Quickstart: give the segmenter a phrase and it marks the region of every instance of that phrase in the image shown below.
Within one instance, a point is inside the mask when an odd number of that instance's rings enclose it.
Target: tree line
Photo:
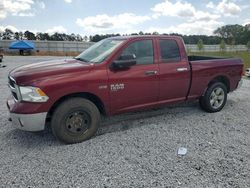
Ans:
[[[218,28],[214,31],[214,35],[210,36],[204,35],[182,35],[177,33],[173,33],[169,34],[163,33],[163,35],[174,35],[181,36],[186,44],[197,44],[199,43],[211,45],[212,44],[219,44],[223,45],[224,43],[229,45],[233,45],[242,44],[247,45],[250,40],[250,24],[244,26],[236,24],[234,25],[226,25]],[[36,40],[59,41],[86,41],[97,42],[103,39],[110,37],[117,36],[121,36],[121,34],[104,34],[99,35],[99,34],[87,36],[82,36],[78,34],[74,34],[56,33],[52,34],[39,32],[36,34],[30,31],[20,32],[14,32],[9,29],[4,29],[6,30],[0,33],[0,40],[21,40],[25,39],[28,40]],[[141,31],[138,33],[132,33],[129,35],[158,35],[158,32],[149,33],[145,33]]]
[[[30,31],[20,32],[13,32],[13,31],[9,29],[6,29],[2,32],[0,32],[0,39],[3,40],[36,40],[45,41],[43,40],[52,41],[88,41],[88,37],[86,36],[82,37],[81,35],[72,33],[73,34],[57,33],[57,32],[53,34],[39,32],[37,33],[36,34]]]

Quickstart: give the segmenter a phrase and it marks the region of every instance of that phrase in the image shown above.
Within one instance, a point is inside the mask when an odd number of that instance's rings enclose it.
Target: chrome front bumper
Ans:
[[[20,114],[10,113],[10,120],[15,128],[27,131],[35,132],[36,131],[41,131],[45,129],[45,124],[47,113],[48,112],[43,112],[45,113],[27,114]]]

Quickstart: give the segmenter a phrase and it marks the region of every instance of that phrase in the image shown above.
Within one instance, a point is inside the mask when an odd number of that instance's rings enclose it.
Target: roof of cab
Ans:
[[[144,39],[149,38],[165,38],[178,39],[182,39],[181,37],[172,35],[129,35],[125,36],[121,36],[111,37],[108,39],[112,39],[123,40],[121,39],[125,40],[127,39],[142,38],[146,38]]]

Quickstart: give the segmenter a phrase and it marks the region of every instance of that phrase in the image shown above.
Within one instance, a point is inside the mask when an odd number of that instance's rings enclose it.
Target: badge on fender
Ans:
[[[125,89],[124,88],[124,84],[122,83],[118,84],[111,84],[110,87],[111,91],[116,91]]]

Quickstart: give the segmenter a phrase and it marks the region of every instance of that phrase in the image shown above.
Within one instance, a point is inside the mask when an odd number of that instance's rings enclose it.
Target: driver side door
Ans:
[[[109,84],[110,94],[111,113],[114,114],[118,113],[125,112],[136,109],[144,108],[153,104],[157,102],[158,98],[159,90],[159,75],[158,77],[159,69],[158,65],[155,61],[155,57],[154,54],[156,54],[154,48],[156,44],[153,39],[145,39],[141,40],[135,40],[130,42],[124,47],[122,51],[118,57],[121,55],[136,55],[136,64],[126,69],[116,70],[108,69]]]

